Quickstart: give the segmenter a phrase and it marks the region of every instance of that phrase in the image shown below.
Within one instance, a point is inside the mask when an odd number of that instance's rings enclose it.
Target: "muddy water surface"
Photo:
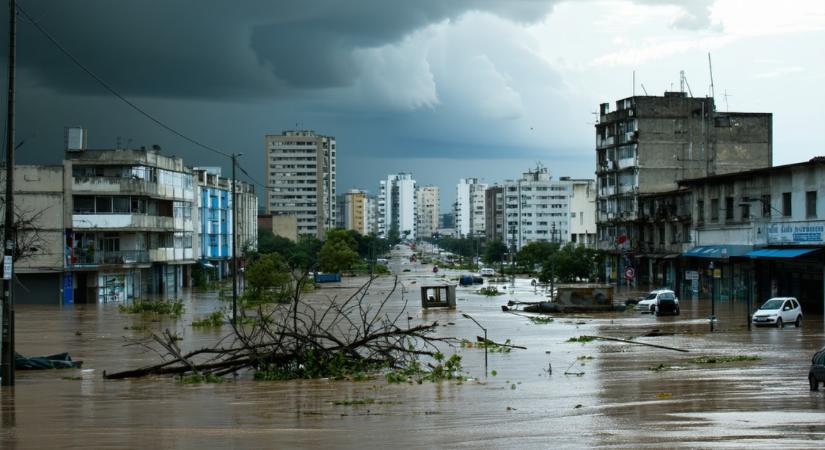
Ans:
[[[806,375],[813,352],[825,344],[823,317],[807,317],[802,328],[747,330],[745,305],[718,303],[716,332],[709,333],[707,300],[682,299],[682,316],[659,318],[633,312],[593,316],[559,317],[549,324],[534,324],[524,317],[500,312],[507,299],[534,300],[543,296],[522,279],[502,297],[484,297],[474,293],[475,288],[459,288],[457,311],[422,311],[417,303],[417,287],[433,277],[427,266],[407,265],[403,275],[404,291],[396,291],[388,307],[397,312],[406,302],[411,324],[438,320],[440,335],[475,340],[482,330],[460,314],[467,312],[487,328],[490,339],[526,346],[527,350],[488,354],[490,370],[497,374],[484,376],[484,351],[476,348],[445,349],[462,355],[464,367],[475,380],[459,384],[389,385],[380,378],[364,382],[325,381],[255,382],[247,374],[221,384],[183,385],[170,378],[104,382],[102,372],[134,368],[157,362],[157,355],[130,341],[146,335],[139,327],[176,330],[183,338],[182,347],[192,349],[214,342],[230,330],[210,331],[192,329],[191,321],[226,305],[213,294],[186,293],[187,311],[180,320],[157,321],[120,313],[115,304],[54,307],[19,306],[17,310],[18,351],[29,356],[66,351],[85,362],[82,370],[18,372],[17,386],[0,390],[2,413],[0,448],[389,448],[708,447],[821,447],[825,438],[825,393],[808,391]],[[567,343],[568,338],[587,334],[631,339],[654,329],[675,334],[636,340],[690,350],[686,353],[616,342]],[[694,358],[707,355],[757,355],[760,361],[708,365],[695,363]],[[344,296],[348,290],[325,286],[313,295]],[[376,298],[390,289],[388,277],[375,286]],[[366,400],[362,405],[334,404],[353,400]],[[355,287],[359,281],[350,279],[344,284]]]

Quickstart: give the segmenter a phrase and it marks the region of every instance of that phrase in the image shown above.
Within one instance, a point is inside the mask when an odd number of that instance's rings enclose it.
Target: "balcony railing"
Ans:
[[[121,265],[132,264],[149,263],[149,252],[145,250],[102,251],[98,251],[90,249],[75,249],[70,265],[75,266],[104,265]]]
[[[130,194],[135,194],[174,199],[182,199],[192,201],[194,198],[194,191],[192,188],[186,189],[181,186],[176,186],[152,182],[139,178],[111,177],[73,177],[72,189],[75,194],[105,194],[114,195],[119,194],[123,195]]]

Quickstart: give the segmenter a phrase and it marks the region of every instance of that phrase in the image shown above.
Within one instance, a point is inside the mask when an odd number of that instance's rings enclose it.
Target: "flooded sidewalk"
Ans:
[[[719,302],[716,309],[718,320],[713,334],[708,328],[709,301],[682,299],[680,317],[658,317],[636,312],[563,316],[539,324],[524,316],[500,311],[507,300],[534,301],[545,295],[522,278],[511,288],[499,284],[504,295],[486,296],[476,293],[480,285],[457,288],[457,310],[421,310],[417,289],[423,283],[457,276],[451,272],[435,275],[424,266],[410,265],[389,305],[391,312],[406,312],[410,325],[438,321],[438,335],[474,341],[483,331],[463,314],[468,314],[487,329],[489,339],[524,346],[528,349],[488,353],[489,374],[484,375],[484,349],[458,346],[442,349],[447,354],[458,353],[471,380],[460,383],[389,384],[381,377],[359,382],[320,380],[277,382],[254,381],[247,373],[218,384],[182,384],[170,376],[120,381],[103,380],[103,374],[158,363],[158,355],[131,341],[166,328],[179,333],[183,350],[211,345],[231,330],[193,329],[191,322],[227,305],[213,293],[185,293],[186,312],[179,318],[158,321],[120,312],[116,304],[53,307],[17,306],[17,351],[28,356],[66,351],[84,363],[81,370],[18,372],[16,387],[0,390],[1,448],[391,448],[706,447],[821,447],[825,438],[825,393],[808,391],[807,374],[812,354],[825,344],[823,317],[806,317],[802,327],[748,329],[746,305]],[[342,298],[364,280],[345,278],[343,286],[325,285],[310,295]],[[611,337],[685,349],[688,353],[612,341],[567,342],[582,335]],[[753,356],[754,360],[714,363],[701,362],[701,357],[730,357]],[[373,289],[376,299],[389,292],[391,277],[382,277]],[[659,337],[639,337],[657,329]]]

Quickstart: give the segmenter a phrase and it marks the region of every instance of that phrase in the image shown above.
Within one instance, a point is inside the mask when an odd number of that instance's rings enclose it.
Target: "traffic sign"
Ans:
[[[635,277],[635,269],[632,267],[627,267],[625,270],[625,278],[628,280],[633,280]]]

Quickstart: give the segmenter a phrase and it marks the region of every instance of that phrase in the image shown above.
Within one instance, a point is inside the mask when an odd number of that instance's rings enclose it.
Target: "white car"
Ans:
[[[642,312],[649,312],[652,314],[656,313],[659,307],[660,300],[671,301],[675,304],[673,314],[679,315],[679,301],[674,292],[674,291],[666,289],[659,289],[650,292],[646,297],[638,302],[636,306],[636,310]]]
[[[801,327],[802,314],[801,307],[796,298],[790,297],[776,297],[768,300],[752,315],[752,322],[756,325],[776,325],[779,329],[783,327],[785,323],[793,323],[797,327]]]
[[[480,269],[480,275],[483,276],[493,276],[495,275],[495,271],[493,268],[489,268],[485,267],[485,268]]]

